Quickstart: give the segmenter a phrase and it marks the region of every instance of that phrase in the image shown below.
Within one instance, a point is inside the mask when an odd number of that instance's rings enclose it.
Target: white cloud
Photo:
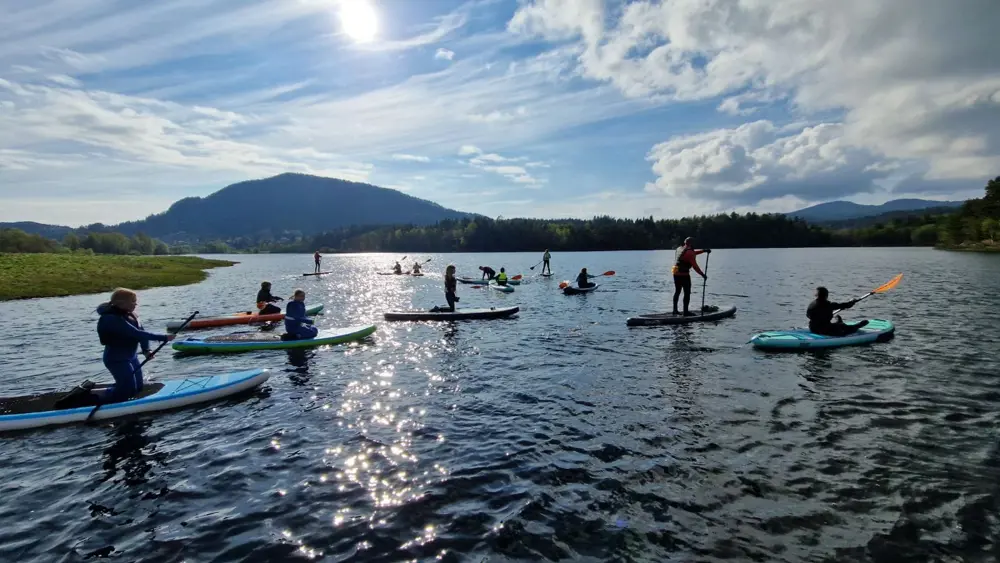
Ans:
[[[528,157],[507,157],[494,153],[486,153],[477,147],[471,146],[462,146],[459,151],[459,155],[471,156],[467,162],[472,167],[499,175],[515,183],[535,188],[539,187],[546,182],[533,176],[523,166],[516,163],[527,161]]]
[[[425,156],[414,155],[408,154],[393,154],[392,157],[393,160],[401,161],[405,161],[425,163],[430,162],[430,158]]]
[[[472,145],[464,145],[459,148],[458,155],[466,155],[479,154],[483,151],[477,147]]]
[[[438,60],[446,60],[450,61],[454,59],[455,54],[453,51],[443,48],[438,48],[435,53],[434,58]]]
[[[762,105],[788,98],[800,112],[842,112],[840,143],[871,151],[873,157],[923,161],[927,180],[981,180],[1000,168],[1000,58],[995,55],[994,29],[1000,18],[1000,4],[994,0],[967,0],[960,9],[939,0],[839,0],[775,0],[761,3],[743,0],[634,2],[612,13],[598,0],[537,0],[525,3],[508,24],[512,32],[571,44],[578,74],[613,85],[628,97],[678,101],[710,99],[726,95],[718,110],[735,115],[748,115]]]

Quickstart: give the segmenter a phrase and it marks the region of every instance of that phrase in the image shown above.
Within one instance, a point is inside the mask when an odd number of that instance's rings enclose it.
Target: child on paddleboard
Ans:
[[[286,333],[285,339],[299,340],[304,339],[311,339],[316,337],[318,333],[318,329],[313,325],[313,321],[306,316],[305,293],[303,289],[296,289],[291,300],[287,303],[284,321]]]

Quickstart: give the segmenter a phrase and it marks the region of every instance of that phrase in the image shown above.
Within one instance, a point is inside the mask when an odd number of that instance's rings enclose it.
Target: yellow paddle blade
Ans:
[[[872,293],[882,293],[894,288],[902,280],[903,274],[901,273],[895,277],[891,280],[885,284],[874,290]]]

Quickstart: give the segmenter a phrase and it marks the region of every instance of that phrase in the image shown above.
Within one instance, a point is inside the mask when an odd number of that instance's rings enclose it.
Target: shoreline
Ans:
[[[194,284],[208,279],[209,269],[234,266],[237,262],[189,256],[152,256],[96,255],[65,253],[52,254],[4,253],[0,255],[0,302],[39,298],[97,294],[123,287],[137,290]]]

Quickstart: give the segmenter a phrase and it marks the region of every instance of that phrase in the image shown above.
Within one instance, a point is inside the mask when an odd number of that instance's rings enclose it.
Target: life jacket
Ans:
[[[500,283],[506,283],[508,279],[506,273],[501,272],[503,273],[498,274],[496,278],[497,282]]]
[[[690,271],[692,266],[691,262],[685,259],[689,249],[681,245],[675,252],[675,263],[672,269],[672,275],[690,275]]]

